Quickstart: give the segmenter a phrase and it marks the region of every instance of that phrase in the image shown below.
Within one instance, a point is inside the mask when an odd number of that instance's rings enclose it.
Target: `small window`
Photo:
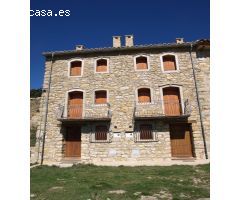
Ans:
[[[140,88],[142,89],[138,89],[138,102],[141,103],[150,103],[151,101],[151,92],[149,88]]]
[[[103,90],[99,91],[95,91],[95,104],[106,104],[107,102],[107,91]]]
[[[153,138],[152,125],[148,124],[143,124],[145,125],[140,125],[140,140],[152,140]]]
[[[71,61],[70,72],[70,76],[81,76],[82,70],[82,62],[80,61],[73,61],[72,63]]]
[[[164,72],[165,71],[173,71],[177,70],[176,64],[176,60],[174,55],[166,55],[162,57],[163,63]]]
[[[108,130],[107,126],[103,125],[99,126],[96,126],[95,129],[95,139],[96,141],[101,140],[107,140],[107,136]]]
[[[108,70],[108,63],[106,59],[99,59],[98,61],[97,59],[96,66],[96,72],[107,72]]]
[[[141,57],[137,57],[136,60],[136,69],[139,70],[147,70],[148,68],[148,64],[147,57],[143,56],[139,56]]]

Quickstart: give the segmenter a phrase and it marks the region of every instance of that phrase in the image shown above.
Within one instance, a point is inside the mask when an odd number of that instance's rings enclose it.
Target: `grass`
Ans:
[[[205,198],[210,196],[209,189],[209,177],[210,165],[186,166],[178,166],[180,165],[159,167],[160,166],[148,167],[144,166],[140,167],[114,167],[85,165],[77,165],[70,168],[63,168],[43,166],[36,167],[31,169],[31,193],[33,197],[30,199],[63,200],[85,200],[89,199],[94,200],[105,200],[108,198],[112,200],[118,200],[139,199],[141,195],[147,195],[149,196],[159,194],[160,191],[166,195],[171,195],[165,199],[169,199],[171,196],[175,199],[192,199]],[[108,193],[113,190],[123,190],[127,192],[121,194]],[[136,192],[140,192],[142,193],[136,196]]]

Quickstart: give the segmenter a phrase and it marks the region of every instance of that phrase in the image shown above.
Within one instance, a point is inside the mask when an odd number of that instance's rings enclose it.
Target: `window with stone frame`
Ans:
[[[152,125],[150,124],[141,124],[140,127],[140,140],[153,140],[153,134]]]
[[[108,129],[107,125],[99,125],[95,127],[95,141],[107,141]]]
[[[139,70],[148,70],[148,58],[145,56],[141,56],[134,58],[136,59],[135,63],[136,61],[136,69]]]
[[[176,61],[176,57],[173,55],[164,55],[162,58],[163,63],[163,67],[164,71],[175,71],[177,70]]]
[[[95,104],[107,104],[107,91],[105,90],[98,90],[100,91],[95,91]]]
[[[97,73],[101,73],[108,72],[108,63],[107,59],[98,59],[96,62],[96,71]]]
[[[151,103],[151,90],[148,88],[142,88],[138,89],[138,103]]]
[[[82,62],[80,61],[72,61],[70,64],[70,76],[81,76],[82,74]]]

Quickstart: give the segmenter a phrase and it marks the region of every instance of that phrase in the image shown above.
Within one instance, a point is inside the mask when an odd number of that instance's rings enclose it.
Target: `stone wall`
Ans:
[[[161,87],[167,85],[179,85],[182,89],[182,99],[188,99],[192,106],[192,113],[187,121],[192,123],[194,147],[197,159],[204,159],[204,149],[196,97],[196,92],[194,84],[190,55],[188,51],[173,50],[177,56],[180,71],[172,73],[163,73],[161,67],[160,56],[169,52],[157,50],[149,51],[145,50],[144,52],[126,53],[115,53],[69,57],[57,57],[53,64],[52,79],[50,92],[44,158],[44,163],[48,164],[60,162],[63,158],[64,128],[61,123],[57,119],[57,114],[58,106],[65,104],[68,90],[79,89],[84,90],[84,101],[88,104],[93,104],[94,100],[94,91],[98,89],[106,89],[109,93],[109,102],[111,106],[112,116],[110,129],[112,134],[115,132],[120,134],[121,138],[113,138],[112,143],[90,143],[88,130],[90,123],[84,125],[82,129],[82,159],[89,163],[96,161],[104,160],[110,162],[122,160],[135,161],[161,159],[171,159],[170,148],[170,141],[168,124],[160,121],[157,122],[157,133],[159,137],[159,142],[137,143],[125,136],[127,132],[133,133],[134,121],[133,117],[134,105],[136,98],[136,90],[141,87],[148,87],[152,89],[153,102],[158,102],[161,97]],[[83,77],[68,77],[68,62],[73,59],[78,59],[80,58],[84,60]],[[143,54],[149,56],[150,71],[135,71],[134,66],[134,56]],[[109,73],[94,73],[94,61],[99,58],[109,58]],[[45,77],[43,87],[47,88],[51,63],[48,59],[46,62]],[[201,92],[201,98],[204,102],[208,97],[208,90],[204,87],[210,87],[206,84],[201,86],[206,92]],[[209,64],[203,60],[199,63],[194,52],[194,61],[200,66],[202,61],[207,66]],[[140,153],[138,157],[132,157],[133,150],[139,150]],[[209,127],[209,117],[205,117],[205,127]],[[108,152],[116,150],[116,156],[110,156]],[[202,73],[208,70],[208,68],[203,67]],[[199,75],[198,79],[201,81],[204,76]],[[46,93],[41,97],[46,98]],[[44,109],[40,111],[44,114]],[[208,108],[206,108],[206,113],[208,112]],[[171,49],[170,53],[174,53]],[[202,106],[205,106],[203,102]]]
[[[206,139],[208,154],[210,157],[210,57],[208,56],[209,52],[210,51],[204,51],[200,56],[196,56],[196,53],[195,56],[196,76],[198,85],[199,93],[199,98],[201,106],[202,114],[203,118],[204,130]]]

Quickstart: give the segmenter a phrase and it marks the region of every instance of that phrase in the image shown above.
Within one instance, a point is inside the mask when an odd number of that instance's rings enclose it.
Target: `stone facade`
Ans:
[[[170,133],[169,124],[177,122],[161,119],[152,119],[138,120],[134,118],[135,109],[142,111],[150,109],[161,112],[162,106],[159,106],[162,98],[162,89],[166,86],[176,86],[180,88],[181,94],[181,98],[190,102],[191,108],[191,113],[189,117],[185,119],[185,123],[191,124],[192,130],[193,147],[194,157],[199,160],[205,159],[204,145],[201,126],[191,60],[190,55],[190,45],[183,44],[173,45],[163,48],[129,48],[123,47],[116,51],[107,51],[101,50],[92,52],[85,50],[72,53],[55,53],[52,69],[51,82],[48,105],[48,109],[44,153],[44,164],[60,164],[64,159],[66,128],[71,125],[71,122],[67,124],[58,120],[59,105],[66,105],[68,91],[79,90],[83,91],[84,95],[84,105],[93,105],[92,107],[87,108],[83,112],[87,113],[94,109],[94,91],[103,89],[108,91],[108,101],[110,105],[111,117],[111,121],[84,121],[74,122],[75,125],[81,126],[81,158],[79,162],[98,164],[104,163],[108,165],[123,164],[129,164],[140,165],[154,162],[160,164],[166,161],[171,162],[172,158],[171,154]],[[208,152],[209,150],[210,130],[209,123],[209,56],[199,58],[195,47],[192,52],[193,64],[195,65],[197,81],[199,88],[199,96],[203,114],[203,122]],[[135,139],[138,125],[146,122],[152,124],[154,128],[155,140],[148,142],[136,142]],[[91,141],[94,126],[102,123],[109,124],[109,135],[110,141],[98,143]],[[169,73],[162,72],[161,56],[167,53],[175,54],[179,66],[179,70]],[[137,93],[137,88],[151,88],[152,104],[141,108],[136,105]],[[83,60],[83,73],[81,77],[68,77],[68,62],[75,59],[79,59]],[[141,55],[148,56],[149,66],[149,70],[145,71],[136,71],[134,64],[135,57]],[[95,61],[100,58],[109,59],[109,73],[95,73]],[[46,54],[45,75],[43,87],[47,89],[50,74],[51,64],[51,58],[50,54]],[[40,139],[43,135],[43,122],[38,127],[38,135]],[[44,103],[46,100],[48,89],[42,96]],[[46,111],[45,109],[40,109],[43,116]],[[41,140],[39,140],[39,145],[42,146]]]

